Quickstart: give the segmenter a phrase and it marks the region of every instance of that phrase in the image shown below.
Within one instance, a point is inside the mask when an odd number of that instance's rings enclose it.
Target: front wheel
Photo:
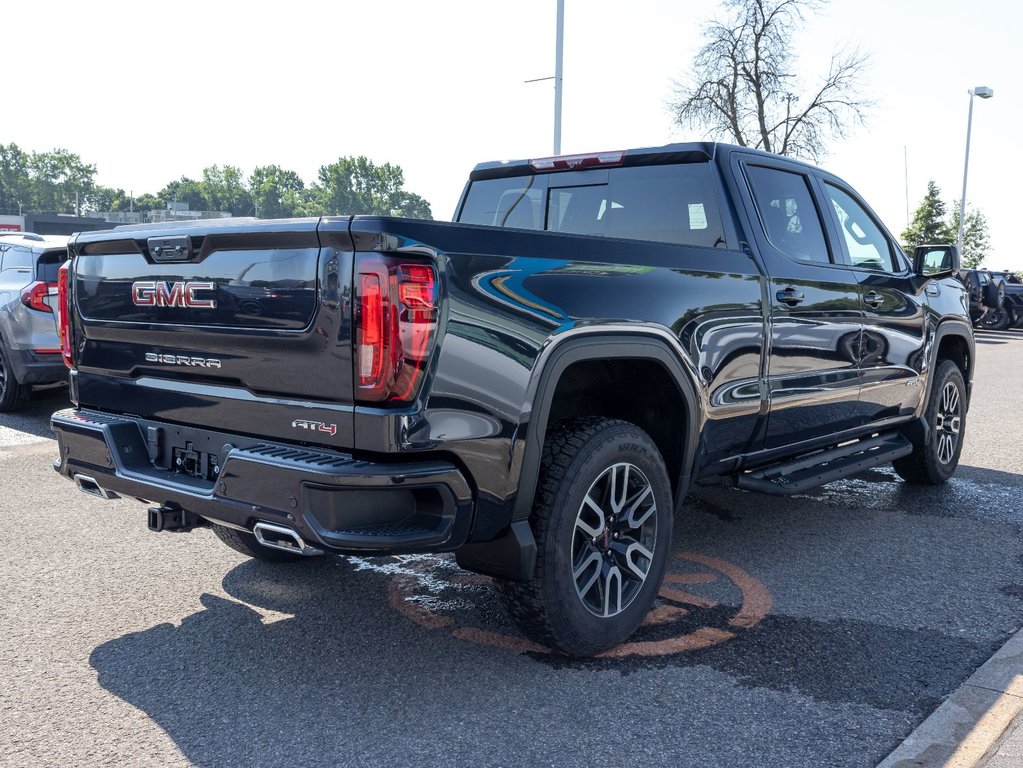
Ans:
[[[949,360],[943,360],[937,365],[925,415],[929,428],[929,435],[925,444],[914,446],[914,452],[893,462],[894,469],[905,480],[913,483],[937,485],[946,482],[956,470],[962,449],[966,422],[966,388],[962,373],[956,364]]]
[[[621,643],[634,633],[652,606],[663,577],[672,531],[672,496],[666,468],[657,447],[644,431],[628,422],[595,417],[570,421],[553,430],[545,442],[539,484],[530,523],[538,546],[534,573],[527,583],[498,580],[497,591],[516,625],[528,638],[573,656],[591,656]]]

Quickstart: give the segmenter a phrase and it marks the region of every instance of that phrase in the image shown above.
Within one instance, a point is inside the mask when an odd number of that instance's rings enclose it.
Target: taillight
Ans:
[[[42,281],[36,281],[24,288],[21,293],[21,300],[24,305],[32,309],[45,312],[52,312],[53,310],[49,303],[46,301],[49,296],[50,290],[57,287],[57,283],[49,283]]]
[[[66,261],[59,269],[57,286],[58,290],[57,321],[60,344],[60,349],[65,365],[70,368],[74,365],[72,349],[70,318],[70,298],[69,283],[70,261]]]
[[[356,263],[357,316],[356,321],[356,384],[357,398],[362,401],[405,403],[415,398],[436,335],[437,309],[436,273],[431,265],[407,263],[403,259],[376,255],[360,256]]]

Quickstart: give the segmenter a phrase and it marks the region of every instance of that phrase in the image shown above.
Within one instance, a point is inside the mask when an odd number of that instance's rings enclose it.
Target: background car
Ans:
[[[0,235],[0,412],[14,411],[24,405],[33,387],[66,383],[68,375],[62,359],[54,310],[57,303],[57,279],[59,267],[67,258],[67,236],[43,236],[27,233]]]
[[[1013,272],[999,272],[993,271],[989,273],[994,281],[1001,280],[1004,286],[1001,306],[990,309],[982,319],[982,327],[992,330],[1000,330],[1011,327],[1023,327],[1023,280]]]
[[[985,270],[969,269],[961,271],[961,277],[969,292],[970,304],[969,308],[971,320],[975,327],[982,327],[998,330],[991,325],[988,316],[994,310],[1000,310],[1004,303],[1005,289],[1005,280],[999,275],[993,274]]]

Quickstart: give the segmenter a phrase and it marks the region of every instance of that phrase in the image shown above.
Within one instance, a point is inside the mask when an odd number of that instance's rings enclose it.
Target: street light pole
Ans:
[[[973,103],[974,96],[986,99],[993,97],[993,89],[985,86],[978,86],[968,91],[970,98],[965,153],[963,186],[960,204],[960,217],[958,230],[957,247],[961,255],[963,250],[966,197],[970,144],[972,125]]]
[[[554,127],[553,154],[558,156],[561,152],[562,94],[563,64],[564,13],[564,0],[557,0],[556,52],[555,87]]]

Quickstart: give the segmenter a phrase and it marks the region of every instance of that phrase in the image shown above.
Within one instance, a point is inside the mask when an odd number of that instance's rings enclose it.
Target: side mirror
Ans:
[[[913,261],[914,272],[923,277],[941,277],[958,273],[961,267],[960,255],[956,246],[950,245],[924,245],[915,247]]]

